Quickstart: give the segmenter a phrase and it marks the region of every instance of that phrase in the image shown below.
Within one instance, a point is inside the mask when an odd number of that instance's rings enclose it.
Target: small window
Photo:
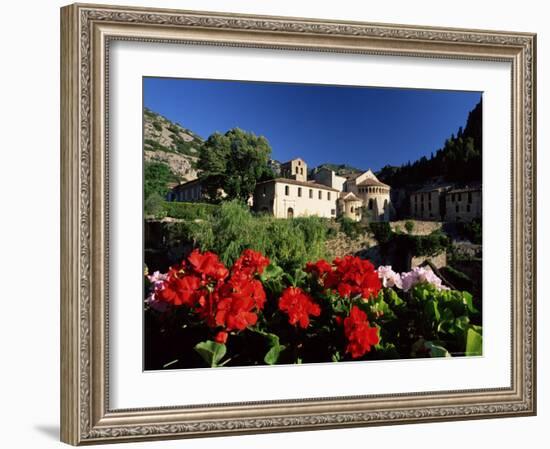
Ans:
[[[331,198],[331,192],[327,192],[327,200],[329,200],[330,202]]]
[[[319,190],[318,197],[321,201],[322,198],[322,192],[323,191]]]
[[[451,197],[451,201],[454,202],[455,200],[455,194],[453,193]]]
[[[352,213],[354,212],[354,208],[352,205],[350,211]]]
[[[457,204],[455,208],[455,212],[458,213],[459,211],[459,205]]]
[[[467,212],[470,212],[471,210],[471,205],[469,204],[467,204],[466,208]]]
[[[471,205],[472,201],[472,193],[470,192],[468,192],[468,203],[470,203]]]
[[[302,195],[302,188],[300,187],[298,187],[298,197],[301,197]]]
[[[298,161],[298,165],[301,165],[301,161],[299,159]]]
[[[458,196],[458,200],[460,203],[461,199],[461,193],[459,193]]]
[[[424,200],[424,195],[421,195],[421,201],[423,204]]]
[[[289,194],[289,186],[285,186],[285,195],[288,196]]]
[[[374,205],[373,199],[370,199],[368,205],[368,209],[371,210],[373,209]]]
[[[335,215],[336,213],[335,209],[331,209],[331,215]]]
[[[309,189],[309,197],[310,199],[313,198],[313,189]]]
[[[303,175],[303,168],[300,168],[300,174]]]

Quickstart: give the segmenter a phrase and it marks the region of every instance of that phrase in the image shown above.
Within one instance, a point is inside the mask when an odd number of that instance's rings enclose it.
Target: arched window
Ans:
[[[287,213],[287,218],[293,218],[294,214],[293,208],[288,208]]]
[[[372,198],[370,199],[369,200],[368,205],[368,209],[371,210],[372,210],[374,206],[374,202]]]

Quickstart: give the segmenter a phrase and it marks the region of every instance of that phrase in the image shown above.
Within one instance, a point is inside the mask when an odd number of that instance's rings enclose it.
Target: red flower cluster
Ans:
[[[371,262],[354,256],[346,256],[343,258],[336,258],[331,266],[326,260],[320,260],[313,264],[309,262],[306,266],[306,271],[315,274],[325,289],[336,290],[341,297],[351,297],[359,294],[363,299],[368,299],[373,295],[377,295],[382,286],[376,270]]]
[[[368,322],[366,313],[361,310],[356,306],[353,306],[348,317],[344,319],[344,329],[345,335],[348,340],[348,344],[346,350],[354,358],[359,358],[371,350],[371,346],[378,344],[380,340],[379,341],[378,329],[375,327],[370,327]]]
[[[235,263],[230,275],[229,271],[214,253],[209,252],[201,253],[195,249],[182,264],[171,268],[166,279],[157,293],[158,300],[177,306],[184,305],[194,310],[212,328],[222,328],[215,337],[216,342],[225,343],[228,331],[241,331],[257,322],[257,313],[262,310],[266,299],[266,294],[260,281],[253,277],[261,273],[269,263],[269,259],[257,252],[247,249]]]
[[[319,316],[321,312],[319,305],[315,303],[311,297],[301,289],[296,287],[288,287],[283,292],[279,300],[279,309],[288,314],[290,324],[293,325],[299,324],[299,326],[305,329],[309,324],[309,316]]]
[[[261,275],[266,267],[270,264],[270,260],[259,252],[254,251],[250,249],[245,249],[238,260],[234,264],[232,268],[232,273],[236,273],[238,272],[251,277],[255,275]]]

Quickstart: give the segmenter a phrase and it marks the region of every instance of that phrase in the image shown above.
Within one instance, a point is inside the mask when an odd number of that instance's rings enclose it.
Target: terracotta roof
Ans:
[[[339,190],[320,184],[314,182],[306,181],[298,181],[293,179],[287,178],[277,178],[259,183],[256,184],[259,185],[270,183],[283,183],[302,186],[307,187],[339,192]]]
[[[390,186],[375,179],[369,178],[366,179],[358,184],[356,185],[365,186],[376,186],[387,187],[389,188]]]
[[[341,199],[345,201],[362,201],[361,199],[356,196],[353,192],[341,192],[339,196],[340,198]]]

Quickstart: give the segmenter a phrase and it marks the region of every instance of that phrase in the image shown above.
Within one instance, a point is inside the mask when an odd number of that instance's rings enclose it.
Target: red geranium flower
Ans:
[[[157,293],[156,297],[160,300],[177,306],[184,305],[191,307],[198,301],[197,290],[200,286],[200,280],[198,277],[191,275],[183,275],[182,277],[178,277],[175,273],[173,273],[164,281],[163,286]]]
[[[245,249],[241,255],[235,262],[232,268],[232,273],[241,273],[249,277],[251,277],[257,274],[261,275],[270,262],[269,258],[265,257],[259,252],[249,249]]]
[[[321,259],[315,263],[307,262],[305,270],[306,272],[315,274],[318,278],[322,278],[326,274],[332,272],[332,267],[325,259]]]
[[[228,337],[228,333],[224,331],[219,331],[214,338],[214,341],[221,344],[225,344],[227,341]]]
[[[251,297],[243,295],[231,295],[226,297],[222,297],[217,304],[215,316],[215,321],[216,325],[223,327],[229,331],[234,330],[243,330],[250,326],[254,325],[257,321],[257,314],[253,311],[255,307],[254,301]]]
[[[319,305],[315,303],[311,297],[298,287],[289,287],[283,291],[282,295],[279,300],[279,309],[282,311],[287,313],[289,317],[289,323],[292,325],[298,324],[305,329],[309,324],[309,316],[319,316],[321,312]]]
[[[229,272],[225,265],[221,262],[216,254],[211,252],[206,252],[201,254],[199,250],[196,249],[189,255],[188,260],[190,265],[193,270],[201,276],[204,281],[208,281],[208,278],[219,282],[224,280],[228,276]]]
[[[348,341],[346,352],[351,353],[352,358],[359,358],[371,350],[371,346],[375,345],[379,343],[378,329],[375,327],[370,327],[367,319],[367,315],[361,310],[357,306],[353,306],[348,317],[344,319],[344,331]]]
[[[368,299],[373,295],[377,295],[382,286],[376,270],[370,261],[361,259],[354,256],[346,256],[343,258],[335,258],[334,263],[336,269],[328,274],[324,284],[326,288],[336,289],[341,297],[350,297],[356,295],[361,295],[364,299]]]

